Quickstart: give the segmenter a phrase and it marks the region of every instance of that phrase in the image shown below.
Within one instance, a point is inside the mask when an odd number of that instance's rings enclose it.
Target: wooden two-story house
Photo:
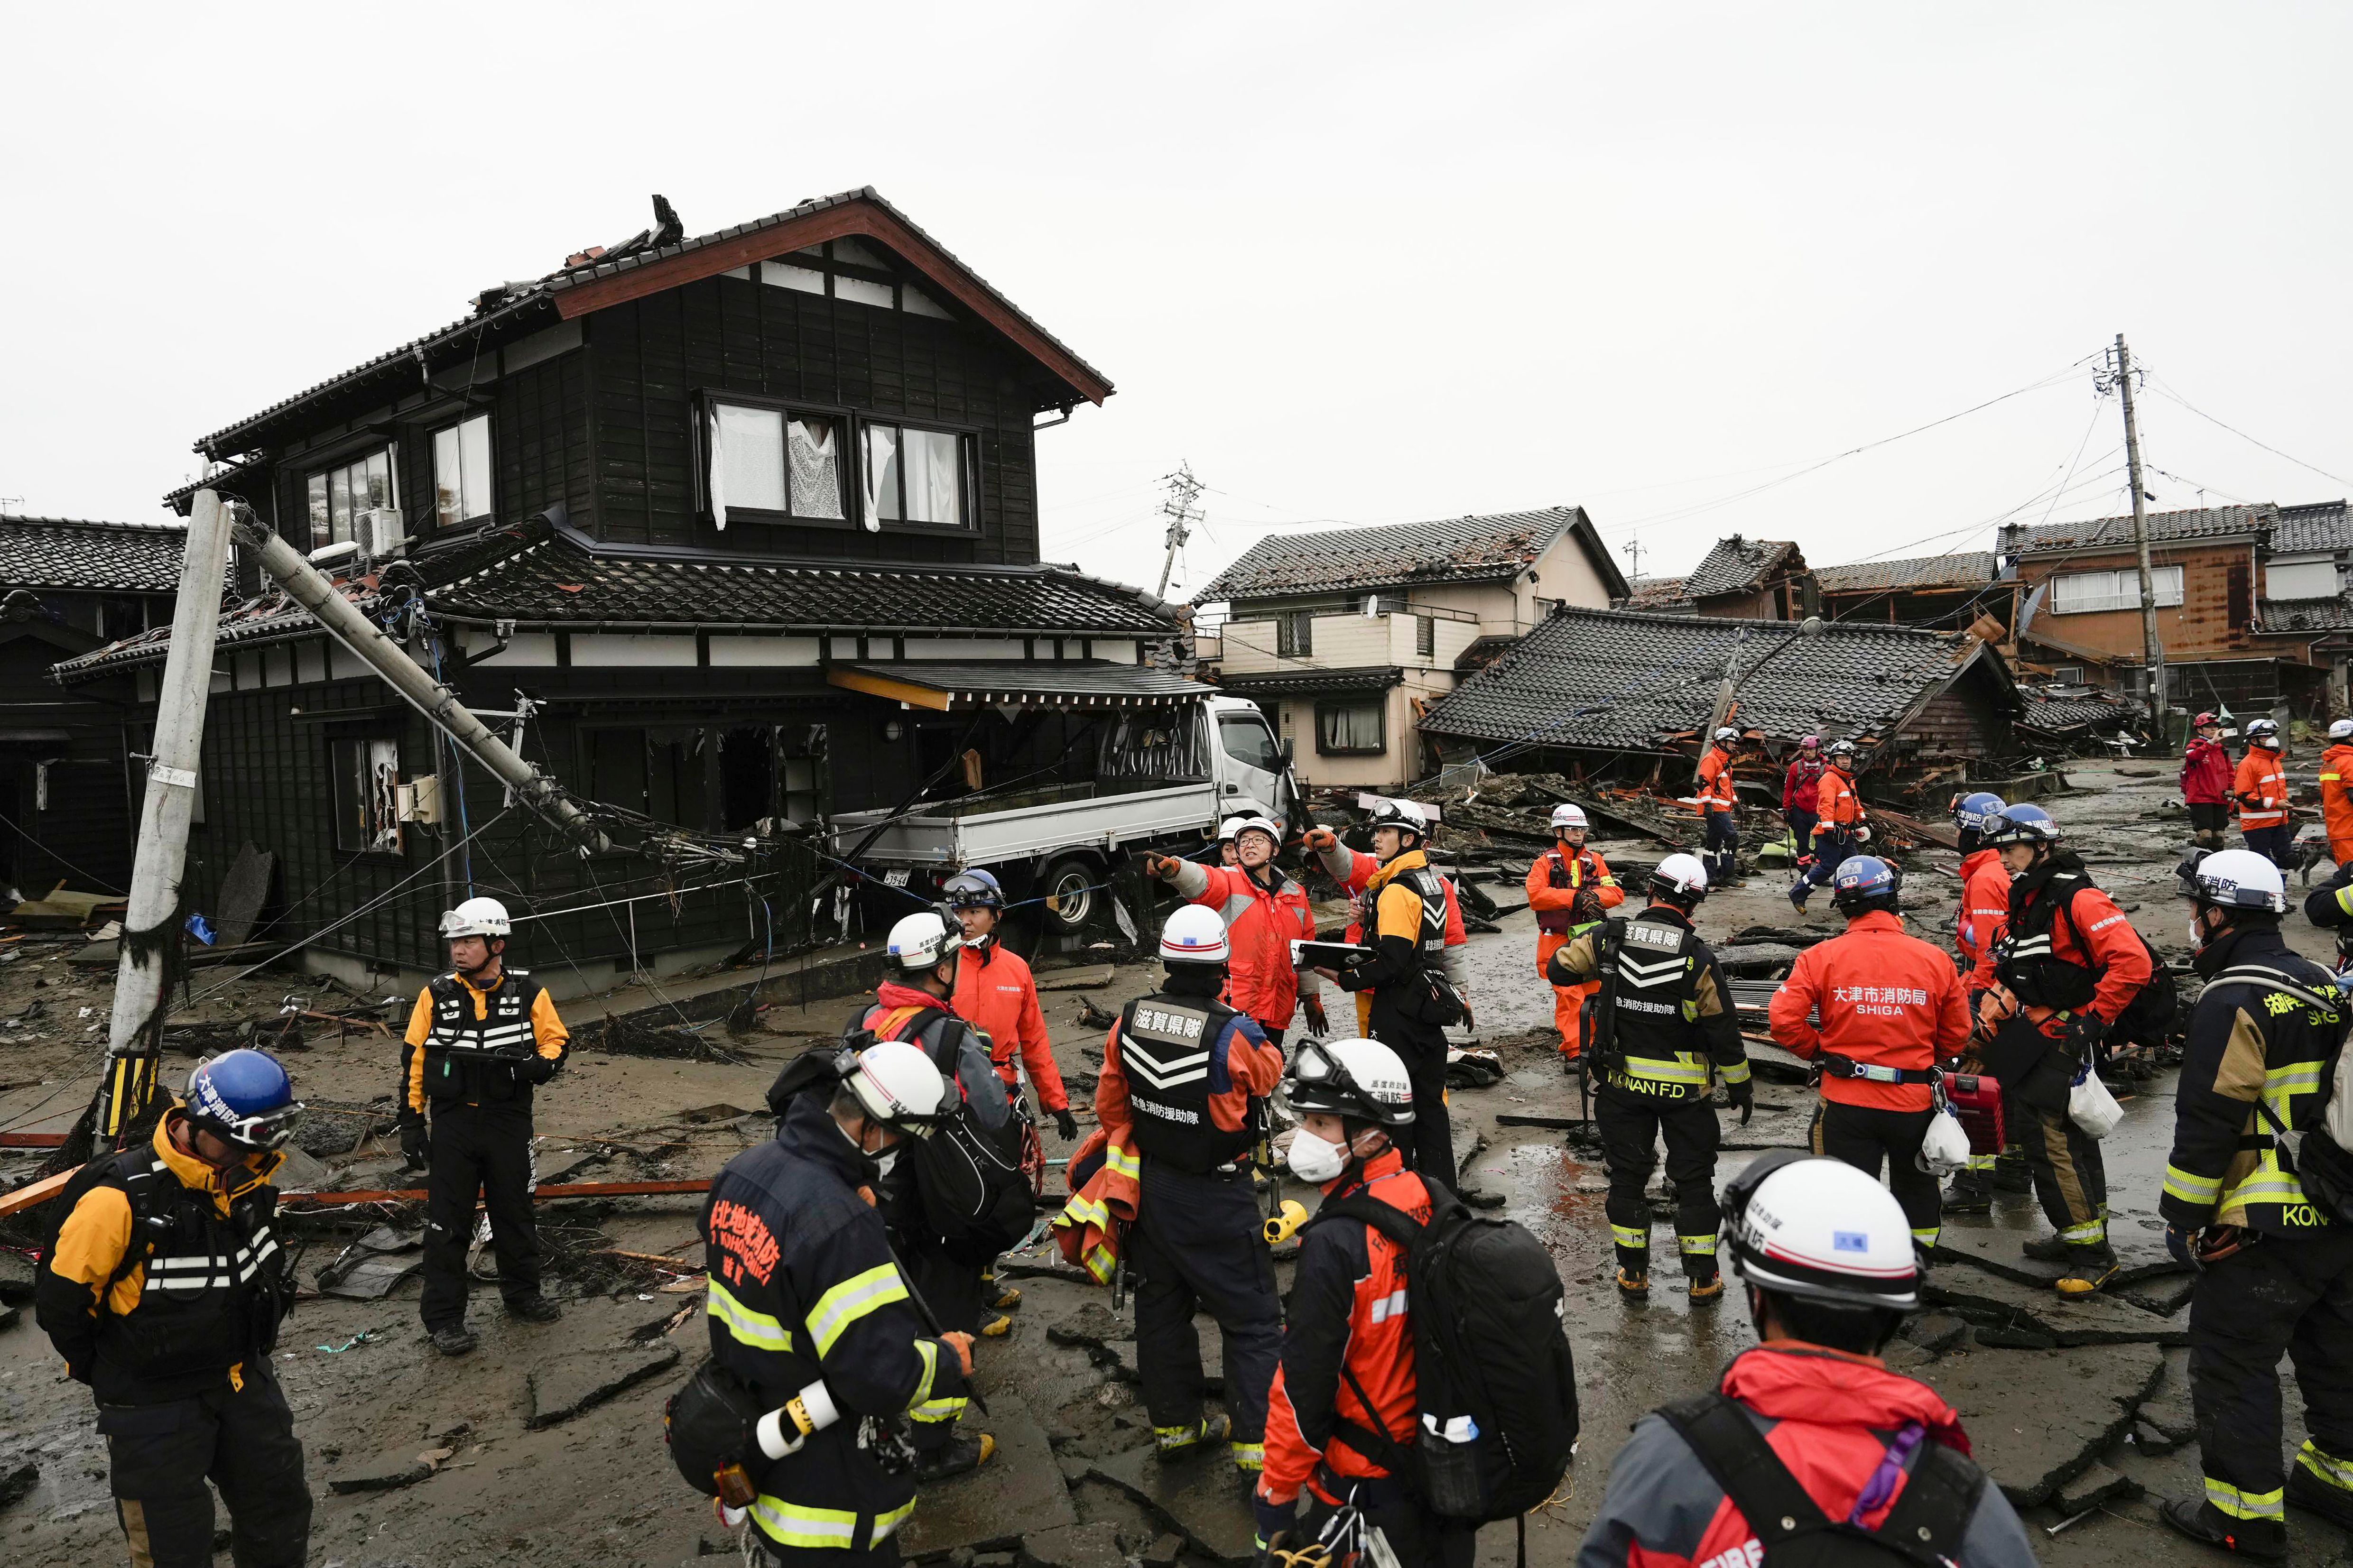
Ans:
[[[1417,726],[1430,703],[1564,605],[1604,606],[1629,589],[1583,508],[1556,508],[1378,528],[1324,530],[1274,535],[1259,542],[1196,596],[1198,604],[1228,606],[1215,650],[1220,689],[1260,703],[1291,747],[1301,783],[1393,790],[1430,771]]]
[[[564,847],[245,563],[219,635],[186,902],[202,909],[240,842],[277,852],[272,936],[307,942],[313,968],[407,973],[438,963],[437,911],[471,889],[514,901],[523,959],[566,991],[786,941],[849,906],[811,888],[835,869],[804,829],[839,811],[898,805],[916,795],[1084,783],[1107,714],[1191,687],[1153,664],[1178,626],[1150,595],[1039,561],[1036,433],[1112,395],[1111,383],[874,192],[859,189],[691,238],[658,197],[656,226],[622,245],[576,254],[542,278],[485,289],[463,318],[202,437],[209,484],[333,567],[347,595],[636,847],[583,858]],[[121,641],[60,668],[69,685],[129,673],[151,699],[169,631]]]

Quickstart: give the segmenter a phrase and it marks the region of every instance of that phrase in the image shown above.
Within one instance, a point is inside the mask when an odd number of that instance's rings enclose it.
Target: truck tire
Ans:
[[[1045,925],[1050,933],[1074,934],[1087,930],[1105,909],[1109,892],[1098,885],[1105,879],[1101,866],[1089,856],[1068,853],[1050,861],[1038,881],[1038,895],[1051,901],[1043,905]]]

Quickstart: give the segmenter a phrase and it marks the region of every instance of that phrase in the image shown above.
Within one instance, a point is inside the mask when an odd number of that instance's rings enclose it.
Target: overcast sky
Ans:
[[[699,233],[871,184],[1108,375],[1119,394],[1039,438],[1047,555],[1148,586],[1162,548],[1155,481],[1185,459],[1211,489],[1172,597],[1201,584],[1268,528],[1584,503],[1614,547],[1640,539],[1645,573],[1687,568],[1723,532],[1798,539],[1815,564],[1985,545],[1996,518],[2097,517],[2126,509],[2116,400],[2095,403],[2092,370],[2119,330],[2149,368],[2142,429],[2158,507],[2342,497],[2353,462],[2343,374],[2352,243],[2343,76],[2353,10],[2341,5],[238,5],[21,8],[11,17],[0,279],[0,510],[145,520],[194,470],[193,438],[463,314],[476,290],[642,228],[655,190]],[[1990,408],[1810,471],[1809,466],[2030,386]]]

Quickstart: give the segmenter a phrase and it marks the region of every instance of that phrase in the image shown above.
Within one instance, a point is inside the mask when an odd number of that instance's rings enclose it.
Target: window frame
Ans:
[[[427,448],[432,490],[433,526],[437,529],[460,529],[477,523],[496,521],[497,458],[495,421],[488,409],[470,413],[429,430]],[[460,507],[467,500],[463,485],[463,430],[478,421],[483,426],[485,483],[491,494],[483,498],[487,509],[478,511],[468,510],[452,521],[444,522],[441,516],[439,442],[444,435],[454,435],[459,444]]]
[[[407,847],[406,833],[399,819],[396,796],[389,826],[392,843],[353,843],[346,834],[356,837],[356,822],[346,818],[347,790],[366,787],[358,777],[348,778],[343,773],[343,747],[359,747],[358,757],[364,764],[376,746],[391,747],[395,786],[400,783],[403,763],[400,736],[362,731],[357,733],[330,734],[325,738],[328,752],[332,841],[337,855],[373,857],[392,859],[405,858]]]
[[[952,537],[974,537],[979,534],[979,427],[941,421],[888,416],[856,416],[855,445],[858,467],[854,485],[857,515],[854,524],[870,532],[898,531]],[[910,430],[951,436],[957,443],[960,505],[965,520],[957,525],[864,516],[869,496],[865,471],[867,430],[885,426],[902,432]],[[898,465],[899,510],[906,510],[906,465],[902,458]]]
[[[700,394],[695,437],[702,447],[695,473],[701,490],[699,509],[703,517],[715,521],[715,500],[711,467],[719,455],[717,411],[721,405],[777,413],[788,420],[796,415],[819,416],[835,421],[841,458],[836,470],[842,516],[834,519],[729,503],[728,524],[742,521],[765,526],[784,526],[859,531],[864,494],[857,464],[862,460],[862,439],[856,413],[849,407],[813,401],[712,389]],[[789,435],[786,435],[784,482],[788,503],[791,500]]]
[[[1387,691],[1365,695],[1336,694],[1318,699],[1315,702],[1315,741],[1318,756],[1354,756],[1386,755],[1389,747],[1387,721]],[[1325,725],[1326,714],[1368,705],[1375,710],[1379,744],[1370,747],[1339,747],[1327,744]]]
[[[327,503],[332,510],[332,476],[357,468],[364,469],[371,459],[379,455],[385,457],[391,510],[404,512],[404,529],[408,524],[402,504],[398,440],[387,438],[379,445],[371,445],[337,460],[301,472],[304,488],[303,507],[309,522],[304,534],[310,541],[307,550],[315,551],[332,543],[346,542],[357,538],[356,530],[341,537],[334,536],[331,514],[328,522],[329,535],[323,540],[318,535],[318,516],[311,511],[310,488],[314,480],[327,483]],[[354,523],[361,508],[354,504],[351,510]]]
[[[1416,615],[1416,658],[1435,660],[1435,629],[1438,618],[1430,614]]]
[[[1312,658],[1314,655],[1313,624],[1317,612],[1310,610],[1279,611],[1273,618],[1276,624],[1276,658]]]
[[[2051,579],[2051,613],[2057,615],[2115,613],[2137,613],[2142,608],[2138,588],[2138,567],[2133,566],[2054,572]],[[2151,594],[2155,609],[2179,608],[2186,602],[2186,565],[2169,563],[2151,565]],[[2062,583],[2105,576],[2116,589],[2092,605],[2063,603]],[[2175,584],[2168,598],[2166,574],[2172,574]]]

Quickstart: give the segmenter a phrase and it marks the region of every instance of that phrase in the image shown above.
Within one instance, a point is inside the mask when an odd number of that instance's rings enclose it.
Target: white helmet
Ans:
[[[2278,751],[2280,744],[2276,721],[2268,719],[2257,719],[2246,723],[2243,732],[2250,743]]]
[[[1578,805],[1565,803],[1556,806],[1551,813],[1550,825],[1556,836],[1567,828],[1588,829],[1589,825],[1587,816]]]
[[[2327,731],[2328,738],[2334,740],[2353,739],[2353,718],[2332,721]]]
[[[1717,728],[1714,732],[1714,740],[1719,743],[1727,743],[1736,742],[1740,737],[1740,731],[1734,726],[1726,725]]]
[[[1160,939],[1160,953],[1164,963],[1205,964],[1227,963],[1231,955],[1226,927],[1215,910],[1204,905],[1188,904],[1175,910],[1165,922]]]
[[[1391,826],[1410,832],[1424,839],[1428,838],[1430,825],[1427,814],[1419,805],[1412,801],[1384,798],[1374,807],[1371,816],[1371,826],[1376,828]]]
[[[1229,843],[1233,841],[1240,825],[1246,818],[1240,816],[1232,816],[1227,818],[1221,823],[1218,836],[1219,842]]]
[[[2187,894],[2200,903],[2232,909],[2265,910],[2283,913],[2287,906],[2284,878],[2278,866],[2267,857],[2246,849],[2227,849],[2208,854],[2182,872]]]
[[[901,1040],[875,1042],[856,1054],[845,1079],[869,1118],[916,1136],[927,1136],[946,1099],[947,1087],[938,1068],[921,1048]]]
[[[1649,884],[1652,891],[1669,894],[1678,899],[1704,897],[1708,888],[1708,873],[1700,858],[1685,853],[1674,853],[1663,858],[1650,874]]]
[[[1829,1302],[1905,1312],[1917,1309],[1918,1266],[1907,1218],[1898,1202],[1874,1177],[1835,1158],[1788,1152],[1763,1155],[1726,1185],[1723,1202],[1725,1234],[1735,1265],[1744,1280],[1760,1289]]]
[[[511,934],[511,918],[502,901],[488,897],[475,897],[465,900],[441,916],[438,929],[441,939],[448,940],[469,936],[504,937]]]
[[[1295,1121],[1303,1113],[1329,1113],[1393,1127],[1409,1126],[1416,1121],[1412,1088],[1405,1065],[1391,1047],[1368,1038],[1350,1037],[1324,1042],[1306,1040],[1301,1046],[1281,1089],[1282,1102]]]
[[[1266,835],[1274,849],[1280,850],[1282,843],[1282,828],[1271,820],[1261,815],[1250,815],[1228,819],[1223,832],[1239,842],[1239,836],[1243,832],[1258,831]]]
[[[965,944],[960,922],[934,910],[923,910],[902,918],[890,931],[887,947],[892,964],[905,973],[923,973],[932,972]]]

